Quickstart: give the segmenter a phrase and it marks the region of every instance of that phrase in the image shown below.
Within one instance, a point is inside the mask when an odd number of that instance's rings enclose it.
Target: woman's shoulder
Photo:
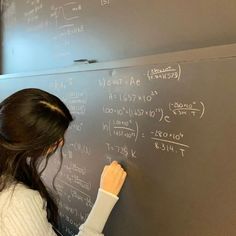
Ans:
[[[5,211],[9,212],[12,209],[16,208],[30,207],[32,204],[37,205],[43,207],[44,202],[41,196],[38,191],[30,189],[30,188],[25,185],[21,183],[16,183],[18,184],[12,184],[0,192],[0,210],[3,215]]]
[[[33,190],[22,184],[18,184],[14,186],[12,185],[0,192],[0,235],[23,235],[27,236],[32,235],[51,235],[56,236],[52,228],[52,225],[48,222],[47,217],[46,205],[37,191]]]
[[[17,199],[23,197],[23,198],[27,197],[36,196],[40,195],[38,191],[36,190],[30,189],[29,187],[22,183],[12,183],[12,184],[7,186],[4,190],[0,192],[0,199],[4,197],[6,197],[10,196]]]

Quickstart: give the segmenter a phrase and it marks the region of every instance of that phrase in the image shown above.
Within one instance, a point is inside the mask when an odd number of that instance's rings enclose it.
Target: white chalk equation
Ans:
[[[108,95],[108,100],[111,101],[117,101],[127,103],[134,103],[138,102],[147,103],[151,103],[155,97],[159,94],[157,90],[151,90],[150,92],[146,94],[130,93],[111,93],[111,91]]]
[[[65,211],[66,212],[67,212],[66,216],[67,215],[73,216],[80,220],[84,222],[86,219],[88,215],[88,213],[85,213],[81,211],[76,208],[70,206],[64,202],[60,201],[58,203],[60,209]],[[71,216],[69,221],[71,222]]]
[[[117,77],[109,78],[103,78],[98,80],[98,83],[99,87],[105,88],[120,87],[133,87],[131,88],[139,87],[143,84],[142,83],[140,79],[133,77],[135,76],[130,76],[128,77],[121,77],[115,78]]]
[[[73,83],[74,79],[70,77],[69,78],[61,80],[54,79],[52,83],[51,82],[50,87],[54,90],[58,91],[62,91],[62,93],[65,89],[72,88],[73,88]]]
[[[43,8],[43,4],[42,0],[27,0],[25,1],[27,8],[26,6],[27,10],[24,12],[24,16],[26,20],[26,23],[29,24],[39,23],[41,23],[37,21],[42,21],[43,19],[44,18],[40,18],[40,10],[41,12]]]
[[[110,153],[114,155],[118,155],[124,157],[122,158],[131,159],[136,159],[137,157],[136,150],[134,148],[130,148],[127,144],[121,145],[115,144],[108,142],[105,143],[106,152]]]
[[[110,137],[111,136],[115,136],[122,137],[129,139],[133,139],[136,143],[138,137],[139,131],[139,127],[137,122],[132,120],[125,121],[117,120],[110,120],[106,123],[107,122],[103,122],[102,126],[102,130],[108,133]]]
[[[63,168],[67,171],[71,173],[72,172],[76,173],[78,175],[85,176],[87,172],[87,168],[85,167],[80,166],[75,163],[71,162],[73,163],[65,163],[63,166]]]
[[[51,25],[50,19],[49,18],[47,14],[45,14],[45,9],[47,9],[47,7],[43,1],[41,0],[25,0],[25,8],[23,14],[24,20],[26,23],[26,30],[35,34],[42,34],[42,32],[46,33],[46,32]]]
[[[50,22],[55,22],[51,24],[54,24],[55,32],[52,37],[53,43],[54,54],[55,60],[70,57],[72,53],[71,49],[73,46],[73,40],[86,30],[82,20],[81,15],[83,8],[81,1],[71,1],[63,4],[56,5],[55,1],[55,4],[51,6],[50,11],[50,17],[49,15]]]
[[[115,116],[120,117],[139,118],[137,117],[155,119],[160,122],[170,123],[175,120],[176,117],[186,117],[190,119],[198,118],[200,119],[204,116],[205,112],[205,107],[204,102],[200,101],[198,102],[192,102],[191,104],[175,102],[171,103],[171,101],[168,105],[151,108],[144,106],[140,107],[126,106],[120,106],[115,104],[109,105],[105,105],[102,107],[102,111],[104,114],[111,115],[117,115]]]
[[[75,1],[71,1],[63,5],[57,6],[52,5],[51,8],[51,12],[50,16],[56,20],[56,26],[58,29],[67,28],[69,27],[70,28],[75,26],[76,22],[80,15],[80,11],[82,10],[82,6],[79,2]]]
[[[76,187],[70,183],[67,182],[67,181],[60,179],[62,178],[58,178],[56,179],[56,183],[55,185],[58,192],[58,193],[62,199],[68,199],[66,200],[70,203],[74,201],[79,202],[80,202],[86,205],[87,207],[92,208],[92,207],[94,203],[91,199],[91,194],[87,193],[83,190],[82,190],[78,187]],[[69,192],[64,190],[66,187],[69,188]]]
[[[153,142],[155,150],[156,150],[179,154],[183,157],[186,150],[191,147],[183,141],[184,133],[182,132],[177,133],[173,132],[165,131],[158,129],[154,130],[147,134],[141,127],[140,129],[138,122],[133,120],[122,121],[120,120],[110,120],[107,122],[103,122],[102,126],[102,130],[111,138],[115,137],[121,140],[133,141],[134,145],[138,140],[144,142],[141,140],[147,140]],[[123,145],[121,146],[116,144],[112,144],[106,141],[105,145],[108,152],[114,152],[126,158],[130,157],[133,158],[137,158],[136,152],[135,148],[130,148],[129,145]]]
[[[76,119],[77,120],[75,120],[69,125],[68,130],[72,131],[70,132],[76,131],[77,132],[81,132],[84,125],[84,122],[80,121]]]
[[[85,115],[87,106],[88,95],[88,91],[79,91],[75,89],[74,82],[73,84],[74,80],[73,78],[68,78],[65,80],[55,80],[49,85],[52,89],[57,91],[61,96],[61,98],[63,101],[68,107],[72,115]],[[75,121],[75,123],[71,124],[71,127],[75,128],[80,131],[83,125],[81,122]]]
[[[81,179],[81,178],[78,174],[78,172],[74,172],[70,171],[72,172],[60,172],[59,175],[60,179],[63,179],[67,183],[79,188],[80,189],[82,189],[89,192],[89,190],[90,192],[92,187],[91,183]]]
[[[163,122],[170,123],[171,121],[170,116],[166,114],[164,110],[162,107],[150,108],[143,108],[123,107],[116,107],[109,105],[111,106],[103,106],[102,110],[104,114],[113,115],[115,115],[119,117],[140,118],[149,118],[158,120],[159,122]]]
[[[174,115],[179,116],[185,116],[189,115],[194,117],[198,116],[201,119],[203,116],[205,112],[205,106],[203,102],[201,101],[198,102],[194,101],[190,103],[177,102],[169,103],[169,110],[173,112]]]
[[[86,193],[78,188],[77,186],[76,188],[73,182],[72,184],[67,182],[63,179],[57,178],[56,183],[55,185],[57,190],[60,197],[58,201],[59,211],[59,215],[62,220],[64,220],[68,224],[65,228],[68,234],[74,235],[75,234],[71,231],[71,227],[76,228],[78,232],[81,224],[81,222],[84,222],[88,215],[94,203],[91,199],[91,195]],[[79,210],[78,208],[72,207],[71,203],[81,204],[85,206],[87,210]]]
[[[91,147],[89,145],[78,142],[73,142],[75,143],[68,143],[67,146],[68,151],[79,153],[83,155],[84,156],[91,156],[92,150],[91,152]]]
[[[78,142],[74,141],[76,142],[70,142],[66,143],[64,147],[62,152],[65,159],[73,161],[74,158],[78,158],[78,154],[79,154],[83,157],[87,157],[91,156],[92,152],[92,151],[91,147],[87,144],[82,143]],[[76,152],[76,156],[75,154]],[[58,153],[57,154],[58,156]]]
[[[181,77],[181,67],[178,63],[177,65],[168,66],[164,66],[154,67],[147,71],[147,74],[146,74],[149,81],[152,80],[159,80],[157,79],[164,80],[175,80],[179,81]]]
[[[176,133],[174,132],[165,131],[157,129],[155,130],[150,132],[150,139],[154,141],[154,146],[156,150],[164,152],[180,154],[181,157],[184,157],[185,153],[186,150],[190,148],[190,146],[183,141],[184,137],[184,136],[183,132]]]

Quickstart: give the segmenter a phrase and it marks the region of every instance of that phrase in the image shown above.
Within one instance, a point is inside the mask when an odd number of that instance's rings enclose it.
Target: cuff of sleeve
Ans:
[[[111,193],[102,189],[103,188],[99,188],[99,192],[102,192],[108,195],[109,195],[115,199],[117,199],[118,201],[119,197],[118,196]]]
[[[101,233],[102,232],[106,222],[112,210],[119,198],[115,195],[104,190],[100,188],[99,189],[98,194],[96,200],[92,209],[87,219],[83,225],[81,225],[81,229],[87,228],[97,233]]]

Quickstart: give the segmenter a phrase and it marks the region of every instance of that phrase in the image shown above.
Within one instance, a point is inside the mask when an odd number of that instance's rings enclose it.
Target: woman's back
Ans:
[[[7,188],[0,192],[0,207],[1,211],[0,218],[1,223],[0,226],[0,235],[24,235],[26,236],[31,235],[48,236],[52,235],[55,236],[55,234],[50,223],[48,223],[45,207],[45,203],[40,195],[38,191],[33,190],[22,184],[19,183],[15,185],[12,184]]]

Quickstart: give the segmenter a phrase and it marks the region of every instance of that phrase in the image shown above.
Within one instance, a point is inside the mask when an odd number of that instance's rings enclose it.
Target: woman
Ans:
[[[39,89],[25,89],[15,93],[4,100],[0,105],[0,236],[56,236],[52,226],[53,225],[57,226],[58,220],[58,209],[56,204],[51,195],[43,183],[40,177],[42,173],[45,169],[49,158],[59,147],[62,159],[62,150],[64,143],[64,135],[70,123],[73,119],[69,111],[63,102],[55,96]],[[100,185],[96,201],[86,221],[80,228],[79,236],[94,236],[102,235],[102,231],[109,215],[118,198],[117,196],[126,178],[126,173],[118,163],[114,161],[111,165],[105,166],[101,176]],[[38,170],[42,160],[46,160],[43,169]]]

